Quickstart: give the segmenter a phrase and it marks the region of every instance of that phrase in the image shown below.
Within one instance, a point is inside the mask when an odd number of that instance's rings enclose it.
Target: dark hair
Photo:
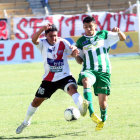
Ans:
[[[47,34],[51,31],[58,31],[55,25],[54,24],[50,25],[51,27],[51,28],[47,30],[45,30],[45,34]]]
[[[95,20],[92,16],[88,16],[83,19],[83,23],[86,23],[95,22]]]

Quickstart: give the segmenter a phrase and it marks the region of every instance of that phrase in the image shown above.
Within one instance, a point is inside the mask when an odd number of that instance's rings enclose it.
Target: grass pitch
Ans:
[[[32,124],[23,131],[23,133],[17,135],[15,131],[18,126],[23,120],[25,116],[28,106],[31,102],[34,97],[35,93],[39,86],[41,82],[43,73],[43,64],[41,63],[16,64],[12,65],[0,65],[0,139],[5,140],[21,140],[25,139],[30,140],[90,140],[140,140],[140,56],[132,56],[130,57],[125,57],[111,58],[112,68],[112,73],[111,80],[112,84],[111,89],[111,94],[108,100],[108,119],[103,130],[98,132],[95,131],[95,124],[91,120],[88,113],[85,117],[80,117],[80,119],[76,121],[69,122],[65,121],[64,116],[64,111],[67,107],[71,106],[75,106],[71,97],[67,94],[60,90],[59,90],[48,100],[43,103],[33,117]],[[70,67],[73,74],[76,79],[78,78],[78,75],[81,69],[81,65],[79,65],[74,61],[69,61]],[[97,97],[93,96],[94,106],[96,113],[100,116],[98,101]],[[82,87],[78,87],[79,94],[83,94]]]

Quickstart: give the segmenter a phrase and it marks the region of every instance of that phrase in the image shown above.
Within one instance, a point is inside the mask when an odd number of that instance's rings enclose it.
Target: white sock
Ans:
[[[34,107],[30,104],[27,111],[26,116],[24,120],[24,124],[27,124],[27,126],[30,122],[33,114],[36,112],[37,108]]]
[[[74,102],[78,107],[79,109],[82,103],[83,103],[83,99],[81,95],[78,93],[76,93],[72,95],[72,97],[74,101]]]

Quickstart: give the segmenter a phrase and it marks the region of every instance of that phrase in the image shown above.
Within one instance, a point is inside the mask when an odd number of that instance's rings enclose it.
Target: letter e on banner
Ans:
[[[19,47],[19,43],[15,43],[12,48],[11,53],[7,58],[7,61],[12,61],[10,60],[14,59],[16,52]]]
[[[4,61],[4,56],[2,56],[1,55],[3,55],[3,51],[1,51],[1,49],[4,49],[4,44],[0,44],[0,56],[0,61]]]

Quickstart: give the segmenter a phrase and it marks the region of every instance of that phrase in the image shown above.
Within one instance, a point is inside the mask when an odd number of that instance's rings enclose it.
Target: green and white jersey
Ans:
[[[104,30],[100,31],[97,31],[94,36],[83,36],[77,40],[76,45],[79,48],[80,52],[80,56],[83,60],[83,70],[81,71],[88,70],[93,70],[101,72],[110,73],[111,73],[111,66],[109,58],[109,54],[108,54],[110,47],[119,41],[119,37],[117,32],[113,32]]]

